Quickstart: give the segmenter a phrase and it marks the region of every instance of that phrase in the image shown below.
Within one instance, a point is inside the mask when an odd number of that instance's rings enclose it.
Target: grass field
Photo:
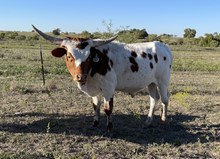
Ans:
[[[171,95],[168,116],[168,123],[165,128],[160,125],[160,111],[157,110],[153,126],[149,128],[145,128],[145,122],[149,107],[149,98],[146,90],[139,93],[133,98],[126,94],[117,91],[115,98],[115,103],[113,115],[114,131],[114,138],[110,139],[104,136],[106,120],[104,112],[101,110],[101,122],[98,128],[92,128],[93,116],[93,110],[90,99],[78,90],[67,70],[63,59],[54,58],[50,55],[50,51],[54,46],[43,42],[42,46],[43,48],[44,66],[46,71],[46,85],[42,87],[41,67],[39,49],[39,43],[20,41],[22,42],[4,41],[0,41],[0,99],[1,103],[0,112],[0,159],[33,159],[42,158],[46,159],[61,158],[82,158],[86,159],[107,158],[132,158],[137,159],[141,158],[162,159],[168,158],[172,159],[181,158],[220,158],[220,48],[204,48],[192,46],[176,46],[171,47],[174,55],[174,62],[170,88]]]

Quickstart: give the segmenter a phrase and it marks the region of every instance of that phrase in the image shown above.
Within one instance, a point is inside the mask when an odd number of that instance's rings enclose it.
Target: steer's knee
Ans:
[[[97,127],[99,123],[100,110],[100,106],[101,104],[98,99],[98,97],[94,97],[93,96],[92,101],[94,112],[94,118],[93,122],[94,120],[93,125],[95,127]]]

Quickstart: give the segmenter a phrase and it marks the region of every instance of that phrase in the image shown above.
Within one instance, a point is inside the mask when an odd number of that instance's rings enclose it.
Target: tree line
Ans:
[[[166,43],[170,45],[196,45],[204,47],[219,47],[220,45],[220,34],[216,32],[212,34],[208,33],[203,36],[196,38],[196,29],[186,28],[184,31],[183,37],[176,37],[175,35],[165,34],[160,35],[154,34],[147,34],[149,33],[145,30],[147,29],[126,29],[117,31],[118,36],[117,40],[121,42],[130,43],[155,41],[161,41]],[[58,36],[64,37],[67,36],[79,37],[88,38],[107,38],[112,36],[116,33],[113,31],[109,27],[107,32],[97,32],[91,33],[87,31],[83,31],[80,33],[73,33],[67,32],[63,33],[59,28],[55,28],[57,29],[52,30],[51,34]],[[39,35],[35,34],[29,34],[25,35],[19,34],[19,32],[12,31],[9,31],[5,32],[0,32],[0,40],[38,40],[40,39]]]
[[[0,32],[0,40],[39,40],[39,36],[38,35],[28,36],[22,35],[18,33],[20,32],[12,31],[8,31],[6,32]]]

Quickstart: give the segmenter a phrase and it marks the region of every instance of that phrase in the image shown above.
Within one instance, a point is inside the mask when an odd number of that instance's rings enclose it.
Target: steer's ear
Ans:
[[[52,52],[51,52],[53,56],[57,57],[61,57],[67,53],[66,49],[59,47],[57,49],[56,47],[53,51],[52,49]]]

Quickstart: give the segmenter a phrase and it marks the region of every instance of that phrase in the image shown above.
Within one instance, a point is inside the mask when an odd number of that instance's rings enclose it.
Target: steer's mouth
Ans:
[[[85,81],[83,80],[77,80],[77,84],[78,83],[81,85],[85,85],[86,83],[86,79]]]

